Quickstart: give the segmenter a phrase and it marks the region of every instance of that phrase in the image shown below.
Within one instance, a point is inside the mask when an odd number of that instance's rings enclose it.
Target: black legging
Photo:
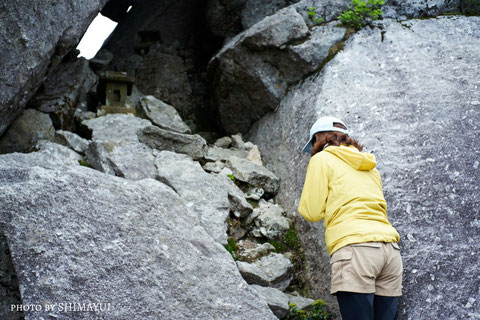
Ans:
[[[397,319],[398,313],[398,297],[391,297],[369,294],[346,292],[337,292],[336,294],[342,317],[342,320],[393,320]]]

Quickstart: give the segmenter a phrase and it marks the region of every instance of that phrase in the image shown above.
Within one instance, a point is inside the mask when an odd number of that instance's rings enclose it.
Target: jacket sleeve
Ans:
[[[301,215],[308,221],[313,222],[323,219],[325,215],[326,201],[328,194],[328,179],[325,165],[320,157],[312,157],[307,168],[307,171],[298,210]]]

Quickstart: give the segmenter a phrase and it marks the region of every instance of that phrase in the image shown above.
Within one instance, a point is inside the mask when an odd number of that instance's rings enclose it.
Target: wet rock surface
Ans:
[[[478,50],[480,21],[479,17],[441,17],[431,20],[411,20],[403,22],[385,22],[382,28],[364,29],[348,40],[344,49],[329,63],[321,74],[311,76],[298,85],[283,99],[277,112],[266,116],[250,131],[249,139],[258,144],[265,161],[282,180],[278,201],[288,211],[296,211],[309,156],[301,153],[311,125],[318,116],[333,115],[342,118],[352,130],[352,135],[376,155],[389,208],[389,219],[399,231],[405,270],[404,277],[404,295],[401,300],[400,319],[429,319],[433,316],[473,319],[479,316],[478,302],[472,302],[478,294],[475,280],[478,251],[473,244],[479,241],[478,222],[475,208],[479,206],[478,187],[478,146],[474,143],[480,122],[479,107],[480,100],[477,77],[480,56]],[[311,224],[297,218],[297,228],[303,244],[308,265],[310,283],[315,295],[333,303],[328,297],[328,280],[324,275],[329,273],[328,258],[324,245],[322,223]],[[462,38],[451,39],[458,31],[462,34]]]

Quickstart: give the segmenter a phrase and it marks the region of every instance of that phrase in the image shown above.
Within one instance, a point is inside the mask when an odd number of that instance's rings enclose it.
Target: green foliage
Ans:
[[[316,300],[312,305],[312,310],[308,311],[304,310],[297,310],[295,303],[289,303],[289,311],[285,319],[288,320],[331,320],[331,314],[327,310],[324,301],[320,300]]]
[[[90,167],[90,168],[92,167],[87,161],[83,160],[78,160],[78,161],[81,166]]]
[[[307,14],[308,18],[313,21],[315,25],[319,24],[325,21],[324,20],[324,19],[320,17],[319,19],[317,16],[317,11],[316,13],[317,8],[313,6],[310,6],[308,9]]]
[[[285,233],[284,237],[277,240],[270,240],[269,242],[274,248],[275,246],[275,251],[279,253],[283,253],[289,251],[295,251],[299,249],[300,248],[300,244],[299,239],[294,227],[293,226]]]
[[[359,29],[368,24],[369,20],[370,21],[378,20],[383,13],[381,7],[385,4],[384,0],[352,0],[351,5],[352,6],[348,6],[348,10],[346,10],[338,17],[344,26],[352,27],[358,30]]]
[[[236,259],[237,261],[237,256],[236,252],[239,248],[236,242],[233,238],[228,238],[226,247],[227,251],[231,254],[235,261]]]
[[[298,248],[300,245],[299,239],[297,234],[294,228],[292,228],[288,230],[284,237],[284,241],[287,247],[294,249]]]
[[[227,176],[234,182],[235,182],[235,178],[233,174],[228,174]]]

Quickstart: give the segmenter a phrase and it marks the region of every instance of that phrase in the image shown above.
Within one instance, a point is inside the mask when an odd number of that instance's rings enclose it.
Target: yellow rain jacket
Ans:
[[[313,222],[324,219],[326,244],[330,255],[342,247],[350,244],[375,241],[388,242],[398,242],[400,237],[397,231],[389,222],[386,215],[387,205],[383,195],[381,178],[377,169],[374,155],[370,153],[361,153],[354,146],[329,146],[312,157],[307,168],[307,172],[298,210],[301,215],[307,220]]]

